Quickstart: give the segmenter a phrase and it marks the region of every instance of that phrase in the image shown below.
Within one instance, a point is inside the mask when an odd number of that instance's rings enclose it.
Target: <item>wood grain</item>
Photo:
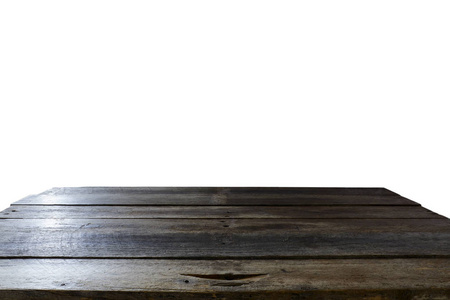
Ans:
[[[0,238],[0,256],[7,257],[89,257],[96,258],[105,257],[128,258],[201,258],[205,259],[228,258],[295,258],[340,257],[446,257],[450,255],[450,220],[446,219],[313,219],[309,220],[295,219],[205,219],[201,220],[183,219],[47,219],[40,220],[26,219],[1,219],[0,224],[2,231]]]
[[[114,194],[120,193],[131,194],[273,194],[277,195],[284,194],[295,194],[299,195],[303,194],[312,195],[355,195],[378,196],[399,196],[399,195],[385,188],[338,188],[322,187],[318,188],[304,187],[55,187],[40,194],[51,194],[55,195],[70,194],[74,195],[103,193]]]
[[[89,259],[0,259],[0,298],[5,299],[101,299],[250,299],[410,299],[450,299],[449,281],[450,275],[450,259],[377,259],[289,260],[219,260],[215,261],[195,260]],[[261,274],[246,278],[245,274]],[[204,276],[216,279],[209,279]]]
[[[0,218],[9,219],[128,219],[182,218],[258,218],[281,219],[364,219],[372,218],[379,219],[395,219],[412,218],[416,219],[431,218],[445,218],[420,206],[301,206],[294,206],[290,207],[280,206],[55,206],[41,206],[37,205],[31,206],[23,205],[21,206],[12,206],[0,213]]]
[[[167,193],[161,194],[133,193],[129,194],[125,193],[87,193],[85,194],[46,194],[27,197],[12,204],[15,205],[70,205],[74,206],[85,205],[104,205],[117,206],[121,205],[130,206],[154,206],[158,205],[163,206],[199,206],[203,205],[208,206],[284,206],[349,205],[362,206],[371,205],[420,205],[410,200],[399,196],[347,195],[327,195],[305,194],[193,194],[183,194]]]
[[[368,300],[450,300],[450,221],[385,188],[269,188],[247,187],[82,187],[78,188],[54,188],[18,201],[0,214],[0,299],[16,300],[35,299],[53,300],[110,299],[165,299],[204,300],[208,299],[285,300],[301,299]]]

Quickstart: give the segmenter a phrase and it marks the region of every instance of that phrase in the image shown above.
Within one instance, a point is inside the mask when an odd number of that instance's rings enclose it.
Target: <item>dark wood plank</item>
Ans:
[[[84,187],[80,188],[56,188],[21,200],[0,214],[0,299],[212,299],[359,299],[450,299],[450,221],[423,208],[418,204],[388,190],[380,188],[322,188],[152,187]]]
[[[131,258],[242,258],[247,257],[258,258],[269,258],[360,257],[450,257],[450,219],[313,219],[309,220],[293,219],[205,219],[201,220],[183,219],[55,219],[32,220],[0,219],[0,257],[87,257],[98,258],[102,257]]]
[[[202,205],[209,206],[215,206],[219,205],[230,206],[246,206],[250,205],[259,206],[274,206],[339,205],[420,205],[410,200],[399,196],[348,195],[288,194],[194,194],[190,193],[184,194],[166,193],[160,194],[134,193],[118,192],[116,193],[46,194],[42,194],[25,198],[14,203],[13,205],[109,205],[116,206],[120,205],[149,206],[171,206],[175,205],[188,206],[198,206]]]
[[[296,206],[289,207],[279,206],[40,206],[36,205],[32,206],[23,205],[21,206],[12,206],[0,213],[0,219],[106,219],[143,219],[166,218],[247,218],[304,219],[363,219],[367,218],[384,219],[391,219],[414,218],[418,219],[445,218],[420,206]]]
[[[13,300],[32,299],[49,299],[53,300],[70,299],[214,299],[277,299],[281,300],[304,299],[333,299],[337,300],[376,299],[432,299],[441,300],[450,299],[450,259],[410,259],[294,260],[229,260],[209,261],[201,260],[83,259],[0,259],[0,298]]]
[[[303,187],[57,187],[44,192],[43,194],[51,194],[55,195],[68,194],[87,194],[104,193],[113,194],[117,193],[136,194],[285,194],[329,195],[355,195],[378,196],[397,196],[399,195],[385,188],[333,188],[327,187],[323,188]]]

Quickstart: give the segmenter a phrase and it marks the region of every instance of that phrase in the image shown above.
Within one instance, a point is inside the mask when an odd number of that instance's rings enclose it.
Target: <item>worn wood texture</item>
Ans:
[[[37,195],[32,195],[16,202],[12,205],[101,205],[111,206],[130,205],[137,206],[174,205],[181,206],[202,205],[207,206],[230,205],[274,206],[321,205],[420,205],[384,188],[263,188],[241,187],[83,187],[81,188],[54,188]]]
[[[338,194],[312,194],[300,193],[278,194],[272,193],[266,194],[262,193],[246,194],[227,194],[221,193],[213,194],[205,193],[199,194],[189,193],[185,194],[165,193],[133,193],[129,194],[122,192],[115,193],[88,193],[76,194],[74,193],[57,195],[53,194],[42,194],[34,196],[30,196],[16,202],[12,205],[91,205],[114,206],[126,205],[141,206],[154,206],[158,205],[163,206],[169,205],[190,206],[218,206],[222,205],[229,206],[282,206],[349,205],[363,206],[370,205],[419,205],[416,203],[403,197],[396,195],[388,195],[346,194],[342,195]]]
[[[0,299],[81,299],[163,299],[320,299],[448,299],[450,293],[448,280],[450,276],[450,259],[387,259],[280,260],[224,260],[212,261],[198,260],[84,259],[0,259]]]
[[[445,218],[433,212],[418,206],[334,206],[293,206],[289,207],[281,206],[86,206],[46,206],[36,205],[32,206],[23,205],[19,206],[12,206],[0,213],[0,218],[9,219],[146,219],[169,218],[191,219],[212,218],[245,218],[256,219],[260,218],[271,219],[371,219],[402,219],[406,218],[423,219]]]
[[[332,257],[339,256],[349,257],[386,256],[450,256],[450,219],[330,219],[276,219],[269,222],[264,219],[204,219],[200,220],[182,219],[42,219],[35,220],[1,219],[0,226],[3,230],[0,239],[0,256],[13,257],[101,257],[194,258],[269,257]]]
[[[301,188],[211,187],[84,187],[80,188],[56,188],[22,199],[0,214],[0,299],[264,299],[365,299],[369,300],[394,299],[450,299],[450,221],[385,188]]]
[[[399,196],[399,195],[385,188],[328,188],[290,187],[74,187],[55,187],[40,194],[64,195],[73,194],[77,195],[84,194],[92,194],[101,193],[114,194],[121,193],[129,195],[134,194],[267,194],[283,195],[290,194],[327,195],[357,195],[380,196]]]

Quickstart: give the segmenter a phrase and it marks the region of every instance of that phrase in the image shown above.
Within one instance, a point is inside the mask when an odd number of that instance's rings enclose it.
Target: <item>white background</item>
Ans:
[[[280,1],[212,0],[166,1],[60,1],[0,1],[0,210],[24,196],[56,186],[113,185],[136,186],[385,186],[449,218],[450,122],[450,1],[360,1]]]

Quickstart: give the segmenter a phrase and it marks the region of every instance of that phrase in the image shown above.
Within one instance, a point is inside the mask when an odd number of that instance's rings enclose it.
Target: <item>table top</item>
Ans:
[[[450,299],[450,220],[424,208],[419,204],[383,188],[271,188],[243,187],[83,187],[79,188],[55,188],[17,201],[0,214],[0,298],[11,299],[248,299]]]

